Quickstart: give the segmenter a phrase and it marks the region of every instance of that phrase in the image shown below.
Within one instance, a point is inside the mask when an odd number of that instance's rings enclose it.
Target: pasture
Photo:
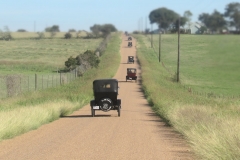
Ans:
[[[63,39],[64,35],[62,33],[61,38],[56,35],[56,37],[52,39],[49,38],[45,39],[34,39],[33,33],[15,33],[16,35],[13,34],[13,37],[18,37],[11,41],[0,41],[1,54],[0,67],[0,75],[7,74],[12,74],[21,73],[30,74],[42,72],[40,73],[46,73],[44,72],[50,73],[59,69],[63,69],[65,66],[65,61],[71,56],[75,57],[89,49],[90,50],[95,50],[103,39],[102,38],[96,39],[78,39],[74,38],[70,39]]]
[[[181,84],[185,85],[187,88],[191,88],[193,92],[198,92],[202,94],[208,95],[227,96],[240,96],[240,73],[239,75],[240,66],[239,59],[240,61],[240,56],[239,52],[240,48],[239,41],[240,43],[240,37],[236,35],[180,35],[180,78]],[[161,60],[170,71],[174,74],[177,70],[177,58],[178,48],[177,44],[178,42],[176,34],[172,35],[164,35],[163,33],[161,44]],[[154,34],[153,39],[154,46],[157,52],[156,55],[156,59],[158,56],[159,36]],[[146,45],[150,46],[150,41],[146,39],[145,41]]]
[[[193,149],[196,155],[200,159],[239,159],[240,155],[240,135],[239,133],[240,127],[239,123],[240,119],[240,98],[236,97],[232,98],[208,96],[197,94],[188,91],[184,86],[191,86],[193,90],[217,92],[219,94],[225,93],[227,95],[237,94],[240,87],[236,85],[239,74],[235,75],[236,71],[239,70],[239,64],[233,63],[237,61],[230,55],[240,58],[236,51],[239,47],[236,41],[240,38],[233,36],[205,36],[181,35],[182,40],[181,59],[181,83],[177,83],[172,79],[176,78],[174,74],[176,70],[177,56],[177,39],[176,35],[163,35],[162,50],[162,59],[167,69],[158,61],[158,48],[153,49],[148,37],[141,35],[135,35],[138,41],[137,48],[137,53],[139,61],[141,65],[142,73],[142,85],[144,93],[149,103],[158,115],[160,115],[168,124],[172,126],[185,137]],[[226,52],[217,44],[227,37],[228,41],[223,44]],[[219,75],[230,75],[224,79],[219,79],[213,76]],[[154,45],[157,46],[158,36],[154,36]],[[208,86],[219,85],[218,89]],[[220,60],[224,60],[225,64],[220,63]],[[222,64],[227,67],[221,67]],[[212,85],[206,85],[210,83]],[[219,72],[215,73],[216,70]],[[191,44],[190,46],[186,44]]]

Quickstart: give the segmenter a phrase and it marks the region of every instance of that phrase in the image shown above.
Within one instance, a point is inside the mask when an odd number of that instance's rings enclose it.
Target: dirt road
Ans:
[[[4,141],[0,143],[0,160],[36,160],[71,159],[92,160],[96,159],[101,160],[179,160],[177,159],[188,160],[193,159],[189,148],[184,140],[171,128],[165,125],[160,118],[155,115],[151,110],[141,90],[141,86],[133,81],[125,82],[126,67],[134,67],[138,68],[138,77],[140,74],[140,67],[136,64],[127,64],[127,56],[131,55],[136,56],[135,40],[132,39],[133,47],[127,47],[127,37],[123,35],[121,47],[121,64],[114,78],[118,79],[120,89],[119,96],[122,100],[122,108],[121,117],[117,117],[117,111],[104,112],[96,111],[96,117],[91,117],[90,105],[88,105],[69,116],[60,119],[52,123],[43,126],[38,129],[12,139]]]

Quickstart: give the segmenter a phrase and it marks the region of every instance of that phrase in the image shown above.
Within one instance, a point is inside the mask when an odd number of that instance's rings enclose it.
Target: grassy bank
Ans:
[[[120,33],[115,33],[112,37],[104,54],[100,59],[101,61],[98,68],[94,68],[90,70],[81,77],[74,81],[69,84],[36,92],[26,93],[22,95],[16,97],[3,100],[0,100],[0,141],[9,138],[16,136],[31,130],[37,128],[42,125],[50,122],[57,119],[61,116],[69,114],[78,109],[89,103],[90,99],[92,99],[92,84],[93,80],[100,78],[110,78],[114,76],[118,68],[120,61],[120,56],[119,52],[121,40],[120,37]]]
[[[240,103],[239,99],[230,99],[209,97],[193,94],[184,88],[182,84],[174,82],[174,75],[170,74],[158,61],[157,55],[150,46],[149,40],[147,37],[140,35],[136,35],[138,42],[138,50],[137,52],[138,58],[141,64],[142,72],[143,86],[144,92],[148,100],[155,112],[161,116],[166,122],[174,127],[178,132],[182,133],[193,149],[199,159],[227,159],[225,160],[234,159],[240,159],[240,133],[239,135],[240,126],[238,122],[240,121]],[[169,50],[163,51],[165,55],[163,62],[165,62],[168,55],[176,49],[175,41],[174,43],[168,43]],[[172,58],[168,57],[168,67],[171,61],[176,62],[176,58]],[[190,53],[195,51],[194,47],[187,50]],[[208,75],[204,75],[203,82],[208,79]],[[202,81],[201,77],[195,77],[196,81]],[[187,70],[197,68],[197,65],[189,68]],[[198,75],[198,70],[194,71],[195,75]],[[188,78],[187,73],[184,77]],[[233,41],[229,41],[230,44]],[[201,53],[200,49],[198,53]]]

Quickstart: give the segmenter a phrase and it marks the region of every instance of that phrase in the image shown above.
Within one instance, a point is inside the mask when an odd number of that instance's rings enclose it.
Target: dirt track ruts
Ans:
[[[141,90],[141,85],[133,81],[125,82],[126,67],[134,67],[138,69],[138,76],[142,73],[138,64],[127,64],[127,56],[132,55],[136,57],[135,39],[132,39],[133,47],[127,47],[127,37],[122,34],[121,55],[121,63],[117,72],[114,78],[118,79],[120,88],[118,97],[122,99],[122,108],[121,117],[117,117],[117,111],[103,112],[102,111],[96,112],[96,117],[91,117],[90,105],[88,105],[70,115],[53,122],[45,125],[36,130],[31,131],[27,133],[12,139],[4,141],[0,143],[0,160],[31,160],[74,159],[89,160],[93,159],[104,160],[161,160],[187,160],[194,159],[189,147],[183,138],[170,127],[166,126],[162,120],[154,114],[147,102]]]

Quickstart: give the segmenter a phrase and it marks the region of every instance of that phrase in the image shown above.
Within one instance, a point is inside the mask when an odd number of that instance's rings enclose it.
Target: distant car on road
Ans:
[[[111,110],[117,110],[118,114],[119,118],[120,117],[121,107],[121,99],[117,99],[118,91],[118,80],[114,79],[98,79],[93,81],[93,86],[94,100],[91,100],[90,102],[91,110],[91,114],[93,118],[95,116],[95,112],[96,110],[100,110],[106,112],[107,112]]]
[[[134,63],[134,56],[128,56],[128,63]]]
[[[132,42],[128,42],[128,47],[132,47]]]
[[[132,40],[132,37],[128,37],[128,40]]]
[[[128,79],[129,80],[135,80],[136,83],[137,81],[137,75],[136,77],[137,69],[135,68],[127,68],[126,83]]]

